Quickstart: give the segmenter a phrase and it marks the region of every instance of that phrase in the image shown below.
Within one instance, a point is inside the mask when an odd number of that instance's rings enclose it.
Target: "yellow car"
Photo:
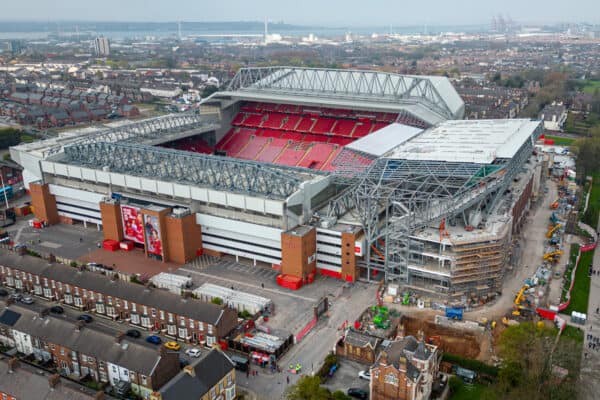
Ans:
[[[180,350],[181,346],[176,342],[172,341],[164,343],[164,347],[170,350],[174,350],[176,351]]]

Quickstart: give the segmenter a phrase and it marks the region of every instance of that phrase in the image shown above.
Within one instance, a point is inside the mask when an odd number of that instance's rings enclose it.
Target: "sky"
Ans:
[[[395,25],[399,26],[432,25],[466,25],[489,24],[493,15],[509,15],[513,20],[524,23],[585,22],[600,23],[600,0],[377,0],[85,0],[1,0],[0,20],[41,21],[55,21],[59,20],[167,22],[176,21],[262,21],[266,17],[271,21],[305,25],[338,27]]]

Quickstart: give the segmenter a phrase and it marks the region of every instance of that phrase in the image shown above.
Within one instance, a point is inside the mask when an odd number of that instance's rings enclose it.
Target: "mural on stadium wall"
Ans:
[[[162,260],[163,254],[163,248],[161,240],[161,234],[159,220],[157,216],[147,215],[144,215],[145,221],[145,227],[144,225],[145,233],[146,245],[147,253],[153,257]]]
[[[128,239],[140,244],[144,244],[144,229],[143,216],[139,208],[131,206],[125,205],[121,205],[121,213],[123,225],[124,238]]]

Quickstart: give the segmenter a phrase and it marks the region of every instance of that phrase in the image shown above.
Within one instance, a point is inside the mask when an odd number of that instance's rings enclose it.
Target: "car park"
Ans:
[[[64,311],[63,307],[59,306],[53,306],[51,307],[50,308],[50,312],[54,314],[63,314],[64,312]]]
[[[87,314],[81,314],[77,319],[84,322],[89,323],[93,321],[93,317]]]
[[[162,339],[159,336],[155,335],[151,335],[146,338],[146,342],[158,345],[162,343]]]

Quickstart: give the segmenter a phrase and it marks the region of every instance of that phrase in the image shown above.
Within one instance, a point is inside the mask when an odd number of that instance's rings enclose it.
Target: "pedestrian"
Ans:
[[[248,378],[250,373],[250,369],[247,369],[246,372],[247,379]]]
[[[586,353],[588,352],[584,353],[584,358],[587,359],[588,353]]]
[[[264,283],[261,283],[261,288],[264,289]]]
[[[81,236],[79,240],[81,244],[83,240]]]
[[[597,307],[596,311],[597,315],[600,311],[600,307]]]
[[[290,382],[289,374],[287,377],[286,375],[286,379],[288,386]]]

